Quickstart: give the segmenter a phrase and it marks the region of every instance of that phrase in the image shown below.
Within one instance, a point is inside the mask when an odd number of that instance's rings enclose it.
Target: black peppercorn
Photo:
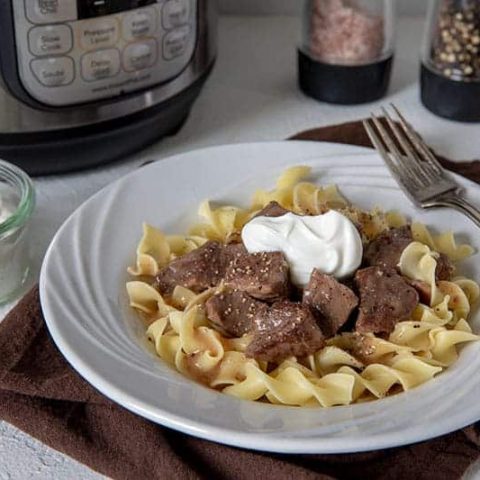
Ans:
[[[431,60],[432,66],[448,78],[463,80],[480,78],[480,2],[476,0],[467,0],[459,1],[451,0],[443,3],[433,35],[431,47]]]
[[[431,5],[429,17],[428,42],[425,47],[421,69],[421,98],[424,105],[433,112],[443,117],[455,120],[473,122],[480,122],[480,0],[430,0]]]

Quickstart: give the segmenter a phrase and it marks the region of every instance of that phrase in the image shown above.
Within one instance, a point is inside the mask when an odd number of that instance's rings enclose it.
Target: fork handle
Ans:
[[[464,198],[455,193],[454,195],[450,194],[436,200],[430,204],[425,205],[425,207],[442,206],[446,207],[450,207],[465,215],[471,219],[479,228],[480,226],[480,210],[473,205]]]

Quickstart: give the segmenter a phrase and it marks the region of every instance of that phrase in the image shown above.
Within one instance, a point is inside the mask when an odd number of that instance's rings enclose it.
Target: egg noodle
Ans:
[[[239,236],[243,225],[271,201],[277,201],[281,206],[298,214],[320,214],[335,208],[359,226],[365,241],[371,240],[388,228],[406,225],[406,218],[395,212],[385,213],[378,209],[368,212],[362,211],[348,203],[333,185],[322,187],[303,181],[310,173],[309,167],[298,166],[289,169],[279,178],[273,191],[256,191],[249,210],[226,205],[214,209],[207,200],[200,205],[199,212],[203,222],[193,226],[189,235],[166,235],[150,225],[144,225],[143,237],[138,245],[136,263],[128,272],[137,279],[126,284],[131,305],[148,325],[146,333],[159,356],[183,374],[219,391],[242,399],[267,401],[275,404],[327,407],[371,400],[412,388],[427,381],[453,363],[458,357],[457,345],[480,339],[471,329],[467,321],[472,305],[479,297],[479,285],[470,279],[457,276],[450,281],[435,282],[436,259],[441,252],[455,262],[472,255],[473,249],[468,245],[457,245],[452,231],[435,237],[423,224],[412,223],[413,242],[402,252],[399,268],[403,276],[428,283],[432,292],[430,305],[419,303],[410,319],[398,323],[387,340],[370,334],[362,335],[361,341],[369,346],[367,354],[355,354],[360,335],[356,333],[342,333],[326,341],[326,346],[314,354],[302,359],[292,357],[273,365],[246,357],[244,353],[251,339],[249,335],[238,338],[227,338],[213,328],[206,316],[204,305],[209,298],[223,289],[222,284],[198,294],[178,285],[170,297],[164,298],[151,284],[155,275],[172,260],[197,248],[209,240],[228,241]]]

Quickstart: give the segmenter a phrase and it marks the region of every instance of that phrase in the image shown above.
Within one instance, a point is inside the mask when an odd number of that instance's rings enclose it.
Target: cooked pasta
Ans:
[[[311,170],[306,167],[293,167],[284,172],[273,191],[260,190],[255,193],[250,208],[244,209],[231,206],[214,207],[207,201],[202,203],[199,210],[202,222],[193,226],[188,235],[166,235],[153,226],[144,225],[143,235],[137,249],[135,265],[127,271],[136,279],[126,283],[130,304],[147,324],[146,335],[153,344],[156,354],[183,374],[223,393],[247,400],[258,400],[283,405],[327,407],[377,399],[396,392],[409,390],[429,380],[453,363],[458,358],[458,346],[480,339],[469,327],[468,318],[472,305],[479,297],[480,289],[475,281],[462,277],[440,282],[436,278],[437,261],[441,253],[456,262],[474,253],[470,245],[457,245],[452,231],[435,236],[423,224],[413,223],[411,227],[414,240],[403,250],[398,267],[404,277],[427,284],[431,302],[419,303],[410,318],[397,324],[387,338],[350,332],[335,335],[316,353],[303,358],[289,357],[276,364],[247,357],[245,353],[252,335],[235,338],[226,337],[208,319],[205,307],[206,300],[225,289],[222,283],[199,293],[178,285],[170,295],[161,295],[152,284],[157,273],[174,259],[189,253],[210,240],[225,242],[240,235],[242,227],[270,202],[275,201],[285,208],[301,215],[316,215],[334,209],[344,214],[358,227],[365,241],[373,239],[390,227],[399,227],[407,223],[405,217],[395,212],[384,212],[379,209],[365,212],[349,204],[335,186],[320,187],[305,181]]]

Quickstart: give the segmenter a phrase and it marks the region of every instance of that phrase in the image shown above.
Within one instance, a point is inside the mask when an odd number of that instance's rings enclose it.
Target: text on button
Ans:
[[[83,78],[88,81],[94,81],[115,76],[120,70],[120,53],[115,49],[108,50],[104,50],[87,54],[82,57],[81,64]]]
[[[126,16],[123,21],[123,36],[128,40],[134,40],[143,37],[153,36],[156,29],[156,11],[150,8],[149,8],[131,14]]]
[[[44,85],[50,87],[61,86],[70,84],[74,78],[74,64],[72,59],[68,57],[60,57],[56,58],[42,59],[33,60],[31,64],[31,68],[38,81]]]
[[[36,27],[32,28],[28,33],[29,45],[31,51],[33,55],[38,56],[53,54],[61,54],[69,52],[73,46],[73,38],[71,30],[68,26],[62,25],[52,25],[54,26]]]
[[[147,41],[149,42],[128,45],[124,52],[124,66],[126,71],[130,71],[141,70],[152,66],[156,60],[156,52],[157,48],[154,40]]]
[[[106,20],[99,22],[89,22],[81,27],[80,33],[81,39],[81,44],[83,48],[88,50],[90,49],[103,48],[115,45],[117,41],[119,32],[118,24],[113,20]]]
[[[189,6],[190,0],[168,0],[164,5],[162,14],[163,18],[163,24],[165,29],[171,29],[187,23],[189,18],[190,4]]]
[[[28,19],[35,24],[40,24],[60,22],[75,20],[77,19],[77,13],[76,0],[25,0],[26,4],[26,14]]]
[[[164,57],[168,60],[172,59],[181,55],[185,52],[187,46],[190,39],[190,26],[184,26],[170,32],[164,37],[163,44],[163,51]]]

